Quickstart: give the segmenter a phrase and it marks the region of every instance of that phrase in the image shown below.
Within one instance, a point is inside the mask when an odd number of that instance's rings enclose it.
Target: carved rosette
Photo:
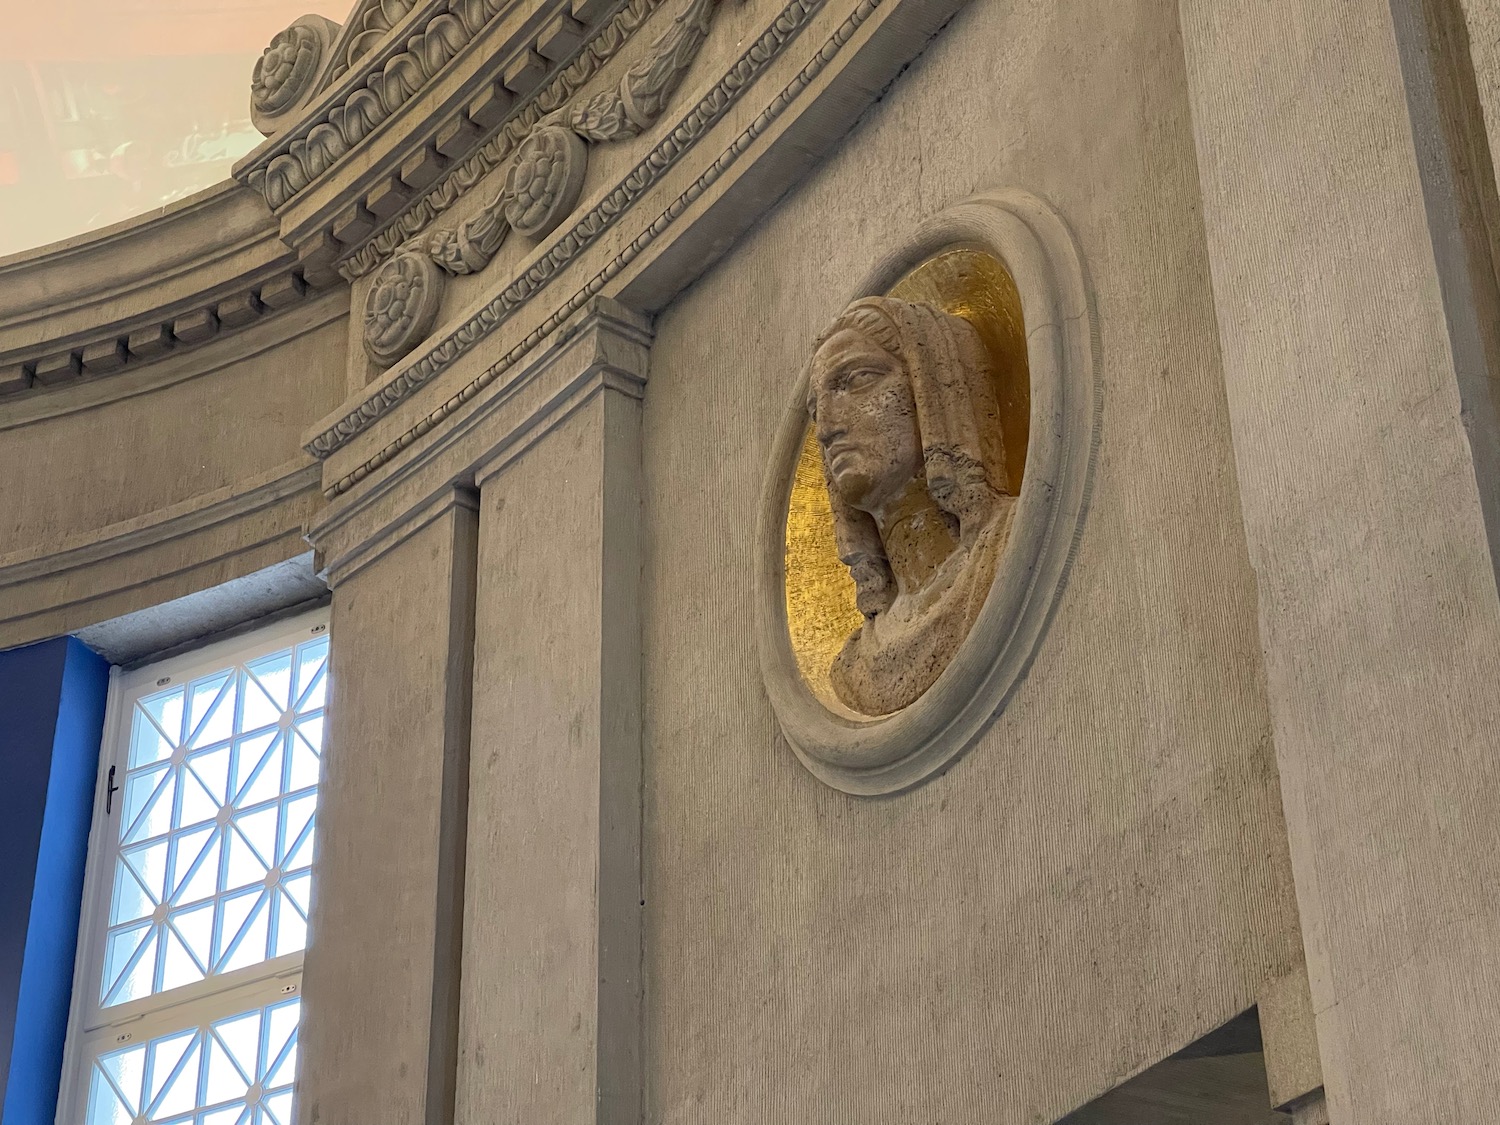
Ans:
[[[253,69],[251,87],[251,117],[256,128],[268,137],[274,135],[280,122],[289,119],[314,91],[318,74],[323,67],[328,47],[339,26],[319,16],[304,16],[274,36]]]
[[[363,324],[365,349],[372,359],[383,366],[393,364],[425,338],[434,325],[441,301],[443,282],[442,272],[427,254],[407,251],[392,259],[376,275],[365,301]]]
[[[538,238],[548,234],[573,209],[581,191],[587,167],[587,151],[584,142],[570,130],[553,124],[536,129],[518,149],[506,180],[504,214],[511,227],[525,237]]]
[[[254,68],[252,78],[252,106],[261,112],[274,115],[287,109],[306,88],[315,74],[321,53],[321,46],[315,33],[309,27],[294,25],[275,35]]]

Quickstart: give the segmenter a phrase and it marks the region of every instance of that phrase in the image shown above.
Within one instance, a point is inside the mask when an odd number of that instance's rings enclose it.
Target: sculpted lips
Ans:
[[[842,441],[836,441],[825,446],[825,455],[830,470],[835,473],[840,472],[842,465],[852,457],[856,456],[858,451],[852,444]]]

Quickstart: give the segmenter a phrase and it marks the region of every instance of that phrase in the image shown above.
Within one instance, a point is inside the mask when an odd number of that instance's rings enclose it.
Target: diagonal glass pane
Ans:
[[[191,1112],[196,1107],[198,1082],[199,1034],[196,1028],[157,1039],[148,1044],[147,1116],[153,1119],[168,1118]]]
[[[131,746],[127,767],[133,769],[169,758],[175,746],[173,739],[158,726],[138,704],[133,714],[132,725]]]
[[[283,890],[297,907],[304,919],[310,917],[311,873],[305,873],[283,879],[281,885]]]
[[[229,746],[219,746],[187,756],[186,763],[188,769],[217,805],[226,804],[230,757]]]
[[[171,900],[174,905],[191,903],[213,896],[219,888],[221,833],[216,825],[207,825],[178,839],[174,867],[174,880]]]
[[[299,716],[296,721],[295,728],[313,752],[320,755],[323,748],[325,720],[325,714],[321,712]]]
[[[235,742],[231,791],[234,805],[242,806],[254,803],[258,799],[250,795],[251,788],[263,793],[265,786],[255,784],[265,770],[270,769],[272,773],[271,797],[280,791],[279,763],[283,734],[278,728],[240,739]]]
[[[245,665],[246,671],[265,692],[279,713],[289,708],[292,673],[292,652],[288,650],[260,658]]]
[[[164,834],[170,829],[175,793],[175,771],[168,766],[161,766],[127,775],[121,819],[123,843],[131,843]]]
[[[238,1102],[243,1099],[252,1080],[240,1071],[229,1048],[216,1037],[210,1035],[206,1041],[207,1062],[205,1093],[205,1105],[216,1105],[225,1102]]]
[[[213,924],[215,909],[212,902],[170,914],[168,924],[182,942],[184,947],[204,973],[208,972],[212,962]]]
[[[263,1012],[258,1009],[213,1024],[211,1028],[212,1035],[226,1050],[238,1073],[248,1085],[257,1079]]]
[[[200,1125],[246,1125],[251,1119],[251,1110],[244,1102],[238,1102],[231,1105],[214,1110],[200,1117]]]
[[[147,917],[156,905],[156,899],[123,859],[116,866],[116,876],[111,901],[109,925],[115,926]]]
[[[246,779],[235,803],[241,808],[273,800],[282,793],[285,736],[278,736],[273,741],[260,762]]]
[[[96,1073],[117,1096],[129,1115],[133,1116],[139,1110],[144,1078],[145,1045],[137,1045],[104,1055],[96,1063]]]
[[[85,1120],[85,1125],[131,1125],[134,1115],[119,1093],[109,1081],[97,1062],[90,1075],[90,1088]]]
[[[305,949],[307,932],[307,920],[300,908],[286,892],[283,890],[275,892],[277,899],[276,922],[273,947],[270,955],[278,957]]]
[[[169,924],[162,929],[162,952],[161,981],[156,991],[165,991],[202,980],[206,973],[198,965],[181,938]]]
[[[125,934],[111,934],[107,942],[106,963],[107,991],[103,1000],[103,1006],[123,1003],[148,995],[153,991],[157,966],[158,928],[153,924]],[[117,945],[121,954],[118,960],[120,971],[111,984],[108,974],[117,964],[116,949]],[[144,938],[139,934],[142,928],[145,932]]]
[[[263,1104],[267,1120],[273,1125],[294,1125],[292,1114],[292,1091],[288,1090],[279,1093],[268,1095],[264,1100]]]
[[[269,805],[254,811],[238,814],[232,821],[234,828],[255,851],[258,858],[266,869],[275,864],[278,815],[278,805]]]
[[[172,850],[171,879],[168,885],[173,898],[181,898],[177,893],[192,871],[204,857],[204,850],[211,843],[216,830],[216,825],[206,824],[175,834],[172,838]]]
[[[144,954],[144,947],[151,938],[152,927],[150,922],[111,932],[107,935],[101,997],[106,996],[119,984],[135,962]]]
[[[257,897],[255,908],[232,941],[222,963],[221,972],[229,972],[267,960],[270,917],[269,894],[262,893]]]
[[[295,1081],[298,1051],[296,1040],[293,1038],[284,1051],[271,1059],[269,1073],[264,1084],[267,1089],[274,1089],[278,1087],[291,1087]]]
[[[291,737],[288,742],[287,782],[285,789],[290,792],[312,788],[318,783],[321,765],[319,757],[309,744],[302,731],[294,727]]]
[[[329,639],[325,636],[300,646],[296,649],[296,671],[294,693],[296,711],[306,711],[322,706],[326,694]]]
[[[153,843],[124,850],[121,854],[122,861],[133,871],[152,898],[154,904],[163,900],[168,853],[168,840],[159,840]]]
[[[195,748],[226,740],[234,733],[235,707],[239,677],[230,669],[194,683],[189,690],[188,747]]]
[[[289,869],[304,866],[305,862],[298,862],[296,857],[305,852],[310,856],[310,837],[316,808],[316,793],[292,798],[284,802],[282,825],[281,847],[283,854],[280,858],[282,868]]]
[[[218,932],[215,952],[216,972],[223,971],[223,964],[232,950],[233,943],[247,924],[252,914],[262,903],[264,888],[263,884],[240,894],[221,900],[218,906]]]
[[[219,804],[191,769],[184,769],[180,775],[180,792],[181,798],[175,827],[185,827],[198,824],[211,820],[217,815]]]
[[[155,724],[174,747],[181,744],[184,712],[184,688],[176,687],[139,700],[138,706]]]
[[[295,1061],[297,1049],[297,1035],[300,1016],[300,999],[293,999],[268,1008],[266,1012],[266,1030],[267,1052],[262,1084],[267,1089],[274,1089],[279,1086],[291,1084],[295,1076]]]
[[[222,886],[225,891],[233,890],[263,882],[268,872],[269,864],[261,858],[252,845],[238,829],[232,826],[225,831],[227,858]]]
[[[240,689],[241,711],[240,731],[251,731],[275,725],[279,722],[285,708],[279,707],[260,683],[245,673]]]

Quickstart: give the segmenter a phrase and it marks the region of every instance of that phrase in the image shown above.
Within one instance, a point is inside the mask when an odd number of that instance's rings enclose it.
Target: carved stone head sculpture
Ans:
[[[855,582],[863,625],[850,636],[829,670],[834,691],[845,705],[865,715],[886,715],[911,704],[936,681],[964,641],[986,600],[1016,505],[1006,488],[1005,452],[988,356],[976,330],[965,319],[930,306],[884,296],[853,301],[819,339],[809,368],[808,409],[821,452],[832,507],[838,554]]]

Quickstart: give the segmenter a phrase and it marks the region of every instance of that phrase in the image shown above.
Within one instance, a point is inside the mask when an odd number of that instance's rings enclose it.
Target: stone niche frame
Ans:
[[[806,435],[806,372],[799,376],[774,443],[760,505],[756,562],[757,641],[766,690],[788,743],[808,770],[830,786],[859,797],[895,794],[918,785],[948,767],[1003,708],[1025,672],[1043,636],[1067,576],[1087,506],[1102,402],[1096,324],[1083,262],[1065,222],[1046,202],[1024,191],[1012,189],[975,196],[932,217],[874,267],[847,299],[884,293],[912,268],[943,250],[967,246],[990,252],[1006,266],[1019,289],[1026,331],[1031,387],[1030,436],[1022,487],[1010,536],[991,590],[964,644],[930,689],[911,705],[887,717],[869,718],[830,709],[814,695],[798,669],[789,632],[785,594],[785,525],[794,471]]]

